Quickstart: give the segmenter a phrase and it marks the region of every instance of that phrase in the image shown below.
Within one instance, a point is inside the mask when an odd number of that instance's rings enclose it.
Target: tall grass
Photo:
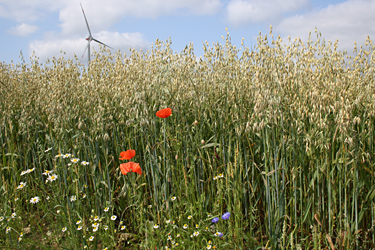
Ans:
[[[88,70],[75,61],[54,58],[42,65],[36,58],[31,64],[1,64],[0,92],[1,102],[0,130],[1,160],[0,245],[15,248],[21,247],[75,249],[82,246],[91,249],[152,249],[165,247],[187,249],[215,248],[220,249],[319,249],[327,246],[332,249],[375,248],[374,131],[375,113],[374,46],[368,37],[364,47],[354,49],[354,57],[339,51],[338,42],[325,41],[318,32],[305,43],[298,39],[284,43],[280,37],[274,38],[271,30],[266,36],[260,34],[255,48],[235,48],[228,33],[223,44],[204,44],[204,57],[196,58],[192,44],[178,54],[171,50],[171,41],[156,41],[149,52],[131,51],[130,55],[112,54],[104,49],[95,55]],[[125,176],[119,171],[120,151],[136,149],[135,161],[142,167],[143,175],[132,173]],[[173,115],[161,120],[154,112],[167,107],[173,108]],[[52,170],[58,179],[46,182],[47,170]],[[230,211],[231,217],[224,221],[220,216]],[[37,204],[29,201],[37,196],[41,199]],[[215,217],[221,218],[218,223],[210,222]],[[78,163],[73,163],[72,158],[79,158]],[[65,158],[57,154],[71,154]]]

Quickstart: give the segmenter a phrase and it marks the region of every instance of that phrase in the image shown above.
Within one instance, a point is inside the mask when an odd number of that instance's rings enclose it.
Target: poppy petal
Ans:
[[[124,164],[120,164],[120,169],[123,175],[127,175],[127,174],[129,171],[129,165],[126,164],[128,163],[122,163]]]
[[[122,160],[129,160],[133,158],[136,154],[135,150],[129,149],[131,150],[124,151],[120,153],[121,158],[118,159]]]
[[[122,174],[127,175],[127,173],[134,172],[139,174],[140,175],[142,174],[142,170],[138,163],[131,162],[127,162],[127,163],[120,164],[120,167]]]
[[[172,113],[172,109],[170,108],[165,108],[167,109],[162,109],[156,112],[156,116],[160,117],[161,118],[165,118],[169,117]]]

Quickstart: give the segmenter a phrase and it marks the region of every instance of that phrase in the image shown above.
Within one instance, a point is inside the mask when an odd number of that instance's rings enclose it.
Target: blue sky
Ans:
[[[1,36],[0,61],[5,63],[20,62],[20,50],[26,60],[34,53],[42,63],[48,58],[63,56],[60,50],[65,52],[64,58],[72,58],[75,53],[81,60],[87,43],[88,32],[80,5],[83,6],[93,37],[114,48],[113,52],[119,51],[129,54],[129,48],[148,50],[157,39],[165,40],[171,37],[173,51],[180,52],[190,42],[194,43],[195,54],[199,57],[203,52],[203,42],[208,41],[210,45],[217,42],[224,43],[221,37],[226,35],[225,27],[228,28],[232,43],[240,47],[242,37],[247,47],[255,46],[258,33],[267,34],[272,24],[274,36],[280,35],[286,43],[288,35],[292,38],[299,37],[305,42],[310,30],[314,32],[315,26],[325,39],[333,41],[339,38],[339,48],[351,52],[355,41],[362,45],[368,35],[373,40],[375,32],[375,0],[334,0],[330,1],[298,0],[105,0],[0,0],[0,30]],[[97,50],[98,46],[93,41],[90,48]],[[87,55],[80,62],[86,63]]]

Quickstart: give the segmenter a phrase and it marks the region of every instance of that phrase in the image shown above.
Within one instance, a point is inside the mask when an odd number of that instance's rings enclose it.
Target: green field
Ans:
[[[197,59],[192,43],[179,53],[171,50],[171,41],[156,41],[149,52],[131,50],[127,55],[103,50],[95,54],[88,70],[76,60],[53,59],[42,64],[34,57],[29,64],[0,64],[0,249],[156,249],[318,249],[369,249],[375,247],[375,80],[375,47],[369,38],[351,52],[340,52],[339,43],[327,41],[316,31],[305,44],[301,40],[283,41],[271,33],[259,35],[256,46],[235,48],[228,33],[221,43],[204,44],[204,56]],[[139,164],[143,174],[133,172],[123,175],[119,167],[130,160],[120,160],[120,153],[131,148],[137,152],[131,161]],[[172,115],[165,118],[156,117],[156,111],[171,107]]]

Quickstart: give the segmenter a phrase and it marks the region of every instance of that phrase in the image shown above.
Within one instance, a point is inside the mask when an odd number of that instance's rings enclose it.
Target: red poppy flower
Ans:
[[[134,172],[139,174],[140,175],[142,174],[142,170],[139,164],[137,163],[132,162],[128,162],[126,163],[120,164],[120,167],[122,174],[127,175],[127,173]]]
[[[160,117],[161,118],[165,118],[169,117],[172,113],[172,109],[170,108],[165,108],[167,109],[162,109],[156,112],[156,116]]]
[[[129,149],[131,150],[124,151],[120,153],[121,158],[118,159],[122,160],[129,160],[134,157],[136,153],[135,150]]]

